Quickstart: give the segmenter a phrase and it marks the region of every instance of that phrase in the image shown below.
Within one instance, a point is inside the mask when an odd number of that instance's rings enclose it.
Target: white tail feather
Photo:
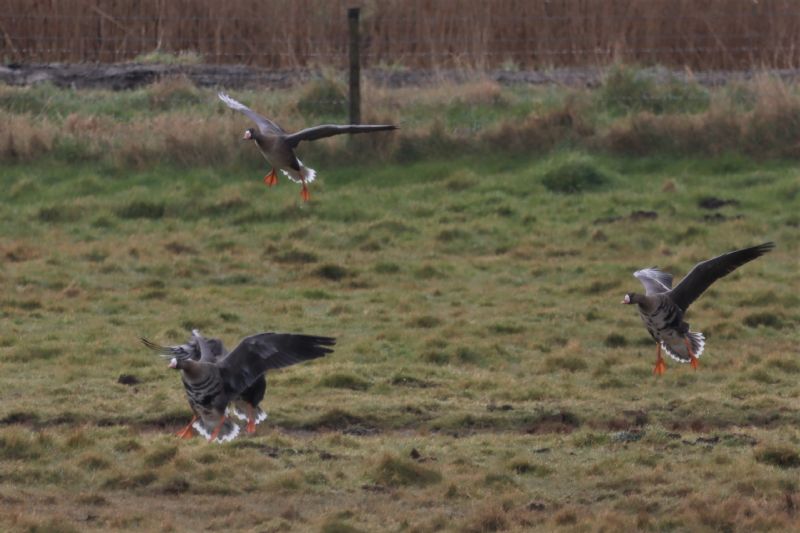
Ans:
[[[298,162],[300,165],[300,170],[296,171],[293,169],[281,169],[282,172],[291,180],[297,183],[302,183],[304,180],[307,184],[313,182],[316,176],[316,171],[308,167],[305,167],[298,158]]]
[[[226,420],[223,427],[215,441],[219,443],[230,441],[234,439],[239,435],[240,427],[229,420]],[[193,423],[192,427],[207,440],[211,437],[212,432],[208,430],[200,419],[199,419]]]
[[[682,337],[679,341],[673,341],[672,345],[662,340],[661,344],[665,352],[674,360],[681,363],[689,363],[691,360]],[[691,344],[692,351],[695,357],[699,359],[704,349],[704,335],[700,332],[690,332],[685,335]]]

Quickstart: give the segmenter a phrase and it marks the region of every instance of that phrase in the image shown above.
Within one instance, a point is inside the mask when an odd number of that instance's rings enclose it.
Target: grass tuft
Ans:
[[[542,178],[542,183],[549,191],[564,194],[578,194],[583,192],[594,191],[602,188],[611,182],[609,176],[589,160],[576,159],[567,161],[546,172]]]
[[[163,445],[147,453],[144,458],[144,464],[151,467],[161,466],[170,462],[174,459],[178,452],[178,447],[174,445]]]
[[[796,468],[800,467],[800,454],[797,447],[782,446],[768,446],[758,450],[755,453],[756,460],[760,462],[781,468]]]
[[[762,326],[775,329],[782,329],[784,326],[784,322],[780,315],[772,312],[764,312],[758,313],[751,314],[745,317],[742,322],[748,327],[755,328]]]
[[[116,213],[119,218],[126,219],[160,219],[164,216],[166,209],[164,204],[144,201],[134,201],[116,210]]]
[[[615,348],[624,347],[628,344],[626,339],[623,335],[612,333],[607,336],[604,341],[604,345],[611,348]]]
[[[546,359],[545,365],[548,371],[565,370],[571,372],[576,372],[584,370],[589,367],[585,360],[577,356],[560,356],[558,357],[550,357]]]
[[[350,271],[344,267],[334,264],[326,264],[315,269],[314,274],[320,278],[332,281],[340,281],[351,275]]]
[[[385,454],[378,462],[378,464],[373,468],[372,475],[373,481],[384,486],[395,487],[413,486],[420,487],[438,483],[442,480],[442,476],[438,471],[424,467],[412,461],[389,454]]]
[[[370,386],[369,382],[354,374],[340,372],[340,373],[329,374],[325,376],[319,381],[319,385],[324,387],[362,391],[367,390]]]

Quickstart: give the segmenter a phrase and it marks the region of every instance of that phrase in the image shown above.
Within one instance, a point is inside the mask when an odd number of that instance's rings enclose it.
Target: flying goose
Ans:
[[[673,276],[654,267],[637,271],[633,275],[642,282],[646,294],[627,293],[621,303],[626,304],[637,304],[640,315],[648,331],[657,344],[657,358],[654,373],[661,376],[666,368],[661,353],[662,347],[670,357],[681,363],[690,363],[695,370],[698,366],[698,359],[703,352],[705,340],[702,333],[689,331],[689,324],[683,321],[684,315],[690,305],[714,282],[732,272],[737,268],[772,250],[775,246],[772,241],[760,245],[730,252],[697,264],[676,287],[672,288]]]
[[[264,397],[266,389],[266,374],[263,374],[251,385],[241,393],[239,399],[235,401],[232,411],[237,418],[247,422],[246,429],[247,433],[254,433],[257,425],[266,420],[267,414],[259,406]],[[187,357],[196,361],[201,358],[200,348],[196,339],[193,335],[184,345],[162,346],[143,338],[142,342],[149,348],[166,356],[182,358]],[[212,354],[214,362],[225,357],[228,353],[220,339],[212,338],[206,338]],[[182,438],[190,438],[192,434],[192,426],[193,420],[176,435]]]
[[[264,183],[271,187],[277,183],[275,168],[279,169],[292,181],[302,184],[301,195],[304,202],[311,198],[306,185],[315,179],[316,171],[303,165],[294,152],[299,143],[342,134],[351,134],[393,130],[398,128],[394,125],[321,125],[304,129],[292,134],[286,132],[279,125],[255,112],[223,92],[219,92],[217,97],[229,107],[244,114],[257,124],[257,128],[247,128],[241,140],[253,140],[264,157],[273,168],[264,178]]]
[[[230,402],[235,400],[260,377],[268,370],[286,367],[300,362],[322,357],[334,351],[329,347],[335,345],[335,339],[328,337],[274,333],[261,333],[244,338],[235,349],[223,357],[216,359],[209,344],[209,342],[196,329],[191,333],[200,353],[200,360],[193,360],[189,354],[191,350],[161,355],[171,357],[169,367],[180,371],[187,398],[194,415],[192,420],[184,431],[190,436],[192,427],[210,441],[225,442],[233,439],[239,434],[239,427],[227,418],[227,409]],[[149,347],[158,346],[145,339],[141,341]]]

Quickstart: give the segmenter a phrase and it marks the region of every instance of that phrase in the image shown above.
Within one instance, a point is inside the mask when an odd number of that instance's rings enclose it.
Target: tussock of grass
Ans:
[[[565,194],[576,194],[599,189],[609,184],[611,180],[606,173],[599,169],[588,160],[575,160],[565,162],[546,172],[542,179],[542,183],[549,191]]]
[[[324,523],[320,529],[320,533],[365,533],[365,530],[356,527],[340,519],[336,518]]]
[[[312,252],[294,248],[290,248],[274,255],[270,254],[268,256],[274,260],[281,263],[296,264],[306,264],[318,262],[318,256]],[[332,275],[336,277],[336,272]]]
[[[177,446],[169,446],[163,446],[151,451],[144,456],[144,464],[151,467],[161,466],[173,460],[178,452]]]
[[[588,365],[583,358],[576,356],[560,356],[558,357],[550,357],[546,359],[545,366],[548,371],[565,370],[571,372],[576,372],[584,370],[588,368]]]
[[[325,264],[314,270],[314,274],[320,278],[332,281],[340,281],[352,275],[348,269],[342,266],[334,264]]]
[[[353,374],[340,372],[324,376],[320,381],[319,385],[324,387],[355,390],[362,391],[367,390],[370,386],[369,382],[358,376]]]
[[[755,328],[762,326],[775,329],[781,329],[784,325],[783,319],[778,314],[770,312],[764,312],[762,313],[754,313],[745,317],[742,322],[748,327]]]
[[[796,447],[780,446],[768,446],[756,451],[755,456],[757,461],[782,468],[796,468],[800,467],[800,453]]]
[[[331,74],[305,85],[299,97],[296,105],[299,112],[309,118],[324,116],[346,116],[348,107],[348,101],[345,84],[340,80],[335,79]]]
[[[148,219],[160,219],[165,215],[166,208],[164,204],[145,201],[134,201],[120,208],[116,212],[117,216],[124,219],[137,219],[141,218]]]
[[[56,223],[75,222],[81,219],[84,210],[79,207],[71,205],[63,205],[59,206],[45,207],[38,209],[37,217],[41,222]]]
[[[391,487],[415,486],[420,487],[438,483],[442,480],[442,475],[437,471],[420,465],[411,461],[388,454],[385,454],[373,468],[371,476],[375,483]]]
[[[484,533],[506,531],[510,525],[507,514],[503,508],[489,504],[485,504],[474,512],[460,525],[460,529],[465,532],[472,533]]]
[[[14,428],[0,431],[0,455],[5,460],[32,460],[38,458],[44,453],[44,449],[33,434],[29,430]]]
[[[627,345],[627,339],[623,335],[612,333],[607,336],[604,340],[604,345],[608,347],[613,348],[623,347]]]

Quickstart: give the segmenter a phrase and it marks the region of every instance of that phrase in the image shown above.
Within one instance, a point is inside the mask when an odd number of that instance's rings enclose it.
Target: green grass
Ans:
[[[798,527],[797,453],[800,446],[797,376],[799,170],[791,160],[753,160],[731,154],[714,158],[622,157],[564,148],[544,155],[481,152],[362,164],[303,153],[304,160],[320,172],[309,204],[301,204],[297,187],[284,180],[272,190],[262,185],[263,162],[199,166],[160,161],[138,169],[93,162],[66,164],[56,155],[0,168],[0,274],[0,391],[0,522],[3,530],[178,530],[220,529],[318,531],[666,530],[788,530]],[[336,352],[327,358],[269,374],[265,408],[270,416],[255,434],[221,446],[171,436],[190,418],[179,376],[137,342],[140,335],[164,343],[182,342],[192,326],[224,339],[228,345],[257,330],[294,331],[338,337]],[[653,377],[654,348],[635,310],[618,303],[624,293],[641,289],[631,272],[655,264],[681,278],[701,258],[769,240],[777,241],[776,250],[715,284],[692,308],[687,321],[709,338],[698,372],[670,360],[664,377]],[[739,201],[711,212],[698,207],[698,201],[711,196]],[[137,384],[117,383],[121,374],[136,377]],[[656,217],[631,216],[638,211],[655,211]],[[564,191],[553,184],[573,179]]]

